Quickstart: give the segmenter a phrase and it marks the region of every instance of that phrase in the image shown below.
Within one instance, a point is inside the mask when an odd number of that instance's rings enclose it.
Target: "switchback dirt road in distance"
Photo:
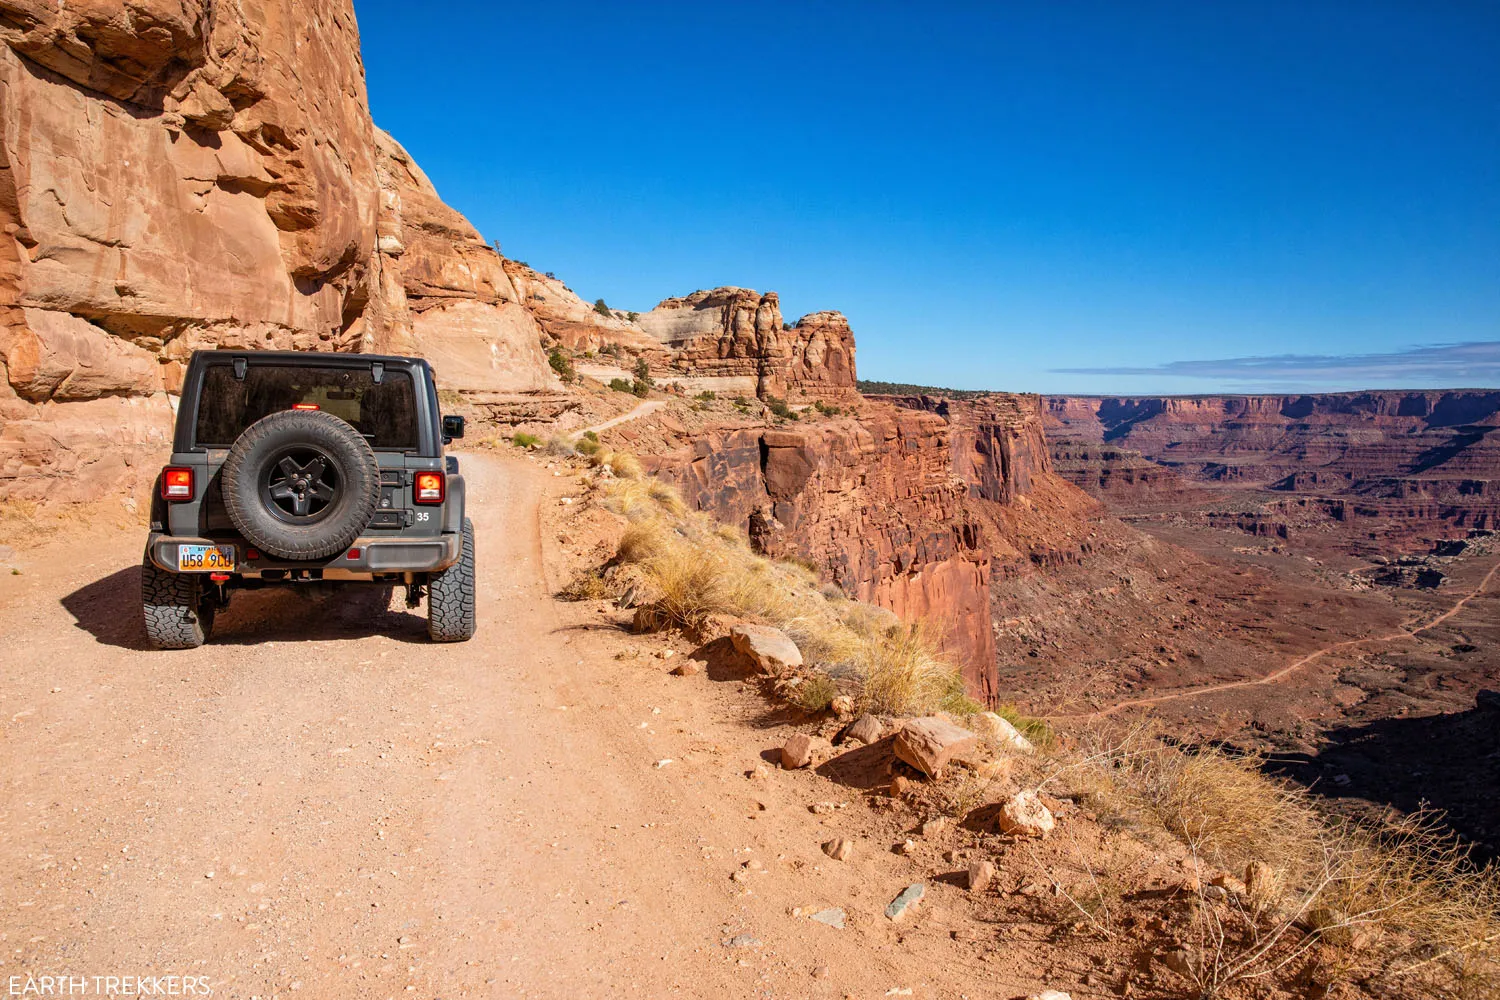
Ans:
[[[477,527],[480,633],[469,644],[429,644],[422,615],[369,590],[314,603],[289,593],[240,593],[205,648],[182,652],[146,651],[138,623],[138,568],[145,530],[76,531],[22,554],[23,573],[0,579],[0,976],[205,976],[218,997],[840,997],[909,989],[919,998],[1026,994],[1045,972],[1016,962],[978,963],[951,942],[945,914],[962,890],[933,884],[919,924],[896,928],[880,911],[921,869],[874,843],[849,862],[831,862],[818,848],[860,809],[814,817],[808,804],[845,791],[806,771],[746,779],[774,739],[748,724],[766,705],[739,684],[670,676],[654,652],[669,640],[628,636],[596,606],[555,602],[548,567],[556,539],[543,536],[540,512],[580,486],[517,456],[464,455],[470,510]],[[841,930],[788,915],[804,905],[847,907],[848,928]],[[647,655],[622,661],[613,654],[634,645]],[[748,881],[729,879],[750,861]]]

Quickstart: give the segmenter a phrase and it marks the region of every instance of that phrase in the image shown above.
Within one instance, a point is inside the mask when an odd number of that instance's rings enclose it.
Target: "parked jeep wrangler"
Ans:
[[[444,455],[444,445],[464,434],[464,418],[440,415],[437,391],[429,363],[417,358],[297,352],[205,351],[194,353],[185,374],[170,463],[161,471],[153,497],[151,527],[142,569],[143,624],[151,643],[166,650],[201,646],[211,633],[215,615],[237,590],[274,586],[301,588],[321,594],[350,585],[404,586],[409,608],[427,599],[429,636],[436,641],[467,641],[475,632],[474,532],[465,514],[465,485],[455,457]]]

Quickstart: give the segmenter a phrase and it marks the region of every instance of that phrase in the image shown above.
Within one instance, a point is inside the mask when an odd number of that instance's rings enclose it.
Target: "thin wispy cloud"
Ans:
[[[1205,380],[1242,387],[1285,389],[1411,387],[1500,387],[1500,340],[1416,347],[1399,352],[1333,355],[1285,355],[1178,361],[1152,366],[1083,367],[1051,369],[1058,374],[1105,376],[1145,376]]]

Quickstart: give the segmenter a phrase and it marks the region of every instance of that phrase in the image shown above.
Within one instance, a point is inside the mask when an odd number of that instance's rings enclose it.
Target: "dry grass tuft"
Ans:
[[[1199,889],[1178,933],[1187,943],[1174,968],[1201,998],[1221,997],[1238,984],[1308,975],[1319,980],[1378,984],[1383,996],[1500,996],[1500,871],[1475,867],[1461,848],[1428,817],[1416,816],[1393,828],[1378,829],[1326,816],[1303,789],[1264,775],[1259,758],[1211,748],[1184,751],[1141,729],[1052,758],[1053,780],[1064,780],[1107,821],[1167,833],[1186,848]],[[1216,873],[1227,873],[1244,881],[1244,891],[1214,892],[1208,883]]]
[[[964,695],[960,672],[938,654],[936,642],[925,627],[903,625],[890,613],[841,598],[829,600],[810,565],[796,560],[773,561],[752,552],[740,531],[716,524],[704,514],[689,512],[677,491],[661,481],[623,478],[607,486],[603,505],[631,520],[620,540],[616,560],[640,566],[662,594],[651,610],[663,627],[690,627],[713,615],[751,618],[779,626],[796,642],[811,670],[795,687],[797,703],[822,700],[822,708],[836,694],[835,679],[846,678],[861,691],[858,699],[868,711],[903,714],[944,710],[966,715],[979,707]]]

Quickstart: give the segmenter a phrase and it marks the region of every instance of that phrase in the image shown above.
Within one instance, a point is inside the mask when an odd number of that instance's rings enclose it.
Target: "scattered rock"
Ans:
[[[1008,720],[993,712],[980,712],[971,719],[970,723],[980,735],[1002,746],[1024,753],[1033,753],[1035,749],[1033,744],[1022,735]]]
[[[897,845],[894,849],[896,853],[906,856],[914,854],[917,849],[917,844],[915,840],[909,838]]]
[[[999,828],[1002,833],[1020,836],[1044,837],[1054,829],[1056,822],[1052,814],[1042,802],[1035,791],[1023,790],[1010,797],[1001,806],[997,819]]]
[[[1159,955],[1158,960],[1169,969],[1179,975],[1189,979],[1193,977],[1196,964],[1194,953],[1185,948],[1175,948]]]
[[[845,719],[852,716],[854,708],[854,699],[848,695],[840,695],[834,697],[830,702],[829,707],[836,717],[840,719]]]
[[[1242,896],[1247,894],[1247,887],[1245,883],[1229,874],[1219,874],[1211,880],[1211,884],[1223,889],[1227,892],[1235,895]]]
[[[977,735],[938,717],[926,717],[908,721],[896,735],[893,748],[897,757],[931,777],[939,776],[943,768],[953,756],[972,750],[980,740]]]
[[[925,895],[926,889],[925,884],[915,883],[904,889],[885,909],[885,916],[892,921],[900,921],[915,909]]]
[[[856,740],[866,745],[872,744],[882,738],[884,734],[884,727],[878,719],[871,715],[865,714],[845,728],[837,739],[839,743],[851,739]]]
[[[799,733],[788,739],[781,752],[781,765],[783,769],[791,770],[805,767],[810,763],[812,754],[812,740],[808,735]]]
[[[828,815],[833,813],[840,807],[839,803],[825,801],[811,804],[809,807],[809,811],[816,815]]]
[[[912,784],[910,780],[903,776],[897,775],[892,780],[889,789],[889,794],[891,798],[899,799],[905,796],[910,789]]]
[[[997,873],[996,869],[993,863],[987,860],[976,860],[968,868],[968,888],[970,892],[981,893],[991,884]]]
[[[1048,989],[1037,993],[1029,995],[1027,1000],[1072,1000],[1070,994],[1060,991]]]
[[[784,632],[774,627],[742,623],[734,625],[730,632],[730,639],[735,649],[752,660],[761,671],[773,675],[779,675],[802,666],[803,660],[800,650]]]
[[[760,940],[749,934],[742,933],[729,938],[722,942],[723,947],[734,949],[761,947],[762,943]]]
[[[840,837],[836,837],[822,844],[822,851],[832,859],[840,861],[847,861],[851,858],[854,851],[854,844],[851,840]]]
[[[1004,780],[1009,777],[1014,770],[1017,761],[1016,757],[1007,755],[994,760],[984,761],[975,766],[975,772],[981,779],[992,782]]]
[[[812,974],[814,978],[823,979],[829,978],[831,974],[830,968],[826,965],[821,965],[813,969]]]
[[[698,661],[689,659],[675,667],[669,672],[673,675],[682,677],[698,675],[702,671],[703,665]]]
[[[929,839],[939,837],[948,832],[952,825],[952,820],[948,817],[937,817],[923,823],[920,830],[922,837]]]
[[[774,771],[766,762],[760,762],[752,769],[746,772],[747,779],[761,781],[767,780]]]
[[[1267,862],[1256,860],[1247,864],[1244,880],[1246,894],[1252,900],[1258,903],[1270,901],[1277,894],[1278,880],[1275,871]]]
[[[845,929],[846,912],[841,908],[829,908],[811,914],[810,919],[838,929]]]

